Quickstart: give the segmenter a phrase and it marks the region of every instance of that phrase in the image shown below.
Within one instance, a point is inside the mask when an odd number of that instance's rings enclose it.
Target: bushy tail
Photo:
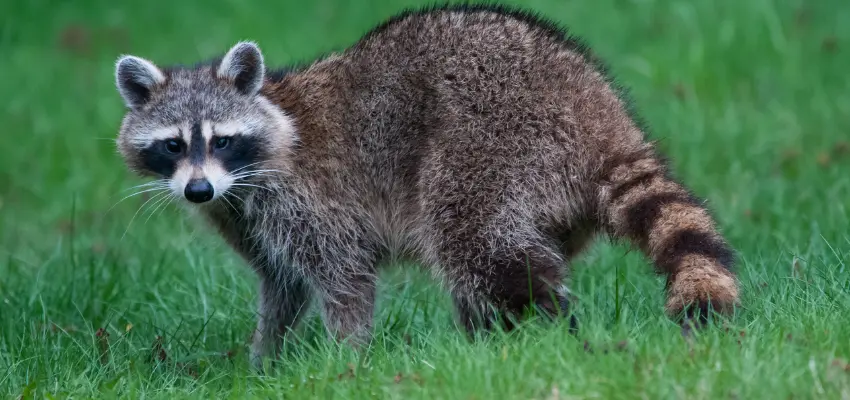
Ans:
[[[647,148],[611,163],[606,172],[606,183],[602,191],[602,209],[608,230],[614,237],[626,239],[638,246],[652,261],[659,273],[667,274],[667,291],[666,312],[672,317],[681,316],[684,310],[686,317],[691,317],[698,309],[702,320],[707,316],[709,309],[727,313],[738,301],[738,284],[732,271],[735,261],[733,251],[716,227],[715,222],[701,200],[694,196],[681,184],[672,178],[666,165],[647,144]]]

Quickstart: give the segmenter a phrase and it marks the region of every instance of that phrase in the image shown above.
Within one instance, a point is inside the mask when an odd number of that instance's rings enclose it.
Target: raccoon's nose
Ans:
[[[213,186],[205,179],[192,179],[187,185],[184,192],[186,199],[194,203],[202,203],[210,200],[213,198],[214,192]]]

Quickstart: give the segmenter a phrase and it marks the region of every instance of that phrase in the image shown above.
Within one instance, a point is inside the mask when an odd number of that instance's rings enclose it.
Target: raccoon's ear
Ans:
[[[149,100],[151,92],[154,86],[165,82],[165,77],[161,70],[148,60],[133,56],[122,56],[116,63],[115,77],[117,89],[123,98],[127,106],[132,109],[136,109],[142,106]]]
[[[265,73],[265,68],[262,53],[256,44],[252,42],[239,42],[231,48],[223,58],[218,67],[217,72],[218,77],[232,82],[240,92],[246,95],[253,96],[259,92],[263,84]]]

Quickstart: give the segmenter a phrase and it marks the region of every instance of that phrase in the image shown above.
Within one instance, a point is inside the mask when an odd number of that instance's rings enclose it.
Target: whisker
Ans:
[[[159,208],[165,204],[170,201],[173,196],[170,192],[169,195],[166,196],[162,198],[155,203],[149,208],[153,210],[151,211],[143,224],[145,225],[156,212]]]
[[[128,188],[122,189],[122,191],[132,190],[133,189],[151,186],[166,185],[170,182],[170,180],[160,179],[159,180],[155,180],[150,182],[148,182],[133,186]]]
[[[259,172],[282,172],[281,170],[271,169],[255,169],[257,170],[244,171],[239,174],[247,174]],[[231,174],[234,175],[240,175],[238,174]]]
[[[243,183],[233,183],[232,186],[241,187],[252,187],[273,191],[273,190],[267,187],[258,185]]]
[[[233,179],[233,183],[231,184],[240,183],[240,184],[243,183],[250,182],[249,178],[256,176],[257,175],[251,175],[253,176],[239,178]]]
[[[274,176],[270,174],[278,171],[274,170],[260,170],[256,171],[251,171],[235,175],[230,176],[235,180],[243,179],[254,176]]]
[[[238,176],[249,175],[257,173],[272,173],[270,172],[278,173],[282,172],[282,171],[274,169],[256,169],[258,170],[253,170],[245,171],[238,173],[232,173],[229,175],[234,176]]]
[[[139,213],[145,206],[147,204],[153,200],[158,198],[161,196],[166,196],[170,193],[168,191],[164,191],[153,196],[142,204],[136,212],[131,219],[120,240],[123,240],[129,230],[129,229],[136,217]]]
[[[234,191],[228,190],[229,191],[224,191],[226,192],[222,195],[229,195],[238,200],[242,203],[243,207],[245,204],[245,203],[244,199],[243,199],[234,193]]]
[[[232,171],[230,171],[230,174],[233,174],[239,171],[252,166],[262,163],[264,161],[259,161],[257,162],[251,163],[236,169]]]
[[[239,194],[249,194],[249,190],[245,188],[233,187],[232,187],[228,189],[228,193],[230,194],[241,201],[244,206],[245,202],[240,196],[239,198]]]
[[[179,198],[178,196],[170,196],[169,200],[168,201],[162,209],[161,208],[160,215],[163,213],[164,213],[165,209],[167,209],[173,202],[175,200]]]
[[[262,173],[256,173],[252,174],[248,174],[235,176],[230,177],[235,181],[240,180],[244,180],[255,176],[264,177],[269,176],[268,174]]]
[[[243,179],[254,176],[267,176],[266,173],[269,172],[273,172],[277,170],[257,170],[255,171],[247,171],[237,174],[233,174],[231,173],[223,175],[218,178],[215,183],[218,183],[222,178],[229,177],[235,181],[236,180]]]
[[[241,216],[241,214],[237,208],[228,200],[227,196],[227,192],[226,192],[222,194],[222,199],[226,201],[229,206],[239,215]]]
[[[164,190],[168,188],[155,187],[154,188],[150,188],[136,192],[126,196],[118,201],[106,211],[107,213],[120,203],[129,198],[135,196],[145,193],[160,190]]]

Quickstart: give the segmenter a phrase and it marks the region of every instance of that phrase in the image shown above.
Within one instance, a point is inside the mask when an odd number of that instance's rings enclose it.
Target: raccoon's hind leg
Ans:
[[[684,316],[683,332],[688,333],[691,320],[701,326],[707,319],[709,311],[728,312],[739,301],[738,284],[732,269],[734,262],[733,252],[715,225],[714,221],[700,200],[669,175],[667,168],[654,154],[651,148],[644,148],[609,167],[601,203],[608,230],[613,236],[627,239],[638,246],[652,261],[659,272],[667,275],[667,291],[666,312],[673,318]]]
[[[550,317],[569,315],[570,331],[577,330],[577,321],[570,313],[569,300],[563,283],[565,262],[555,250],[544,244],[543,240],[524,240],[522,244],[512,243],[505,239],[492,237],[485,239],[485,235],[466,236],[460,233],[445,238],[437,255],[442,273],[448,282],[460,321],[470,335],[479,329],[490,330],[496,323],[508,329],[513,329],[513,320],[520,317],[532,307]]]

